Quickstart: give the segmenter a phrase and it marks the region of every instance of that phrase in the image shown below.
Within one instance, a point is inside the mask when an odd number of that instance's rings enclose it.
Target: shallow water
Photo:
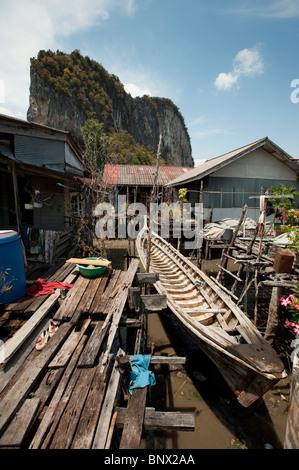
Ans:
[[[148,406],[153,406],[157,410],[166,410],[195,413],[195,432],[147,432],[142,441],[142,447],[149,449],[225,449],[236,448],[263,449],[266,443],[276,449],[283,448],[284,438],[287,420],[289,389],[289,378],[280,381],[275,387],[249,408],[243,408],[237,401],[220,374],[211,361],[206,357],[185,332],[170,312],[160,314],[150,314],[148,320],[148,345],[152,347],[153,353],[158,355],[181,356],[186,357],[186,364],[182,366],[165,366],[155,367],[156,385],[150,388],[148,395]],[[127,242],[110,242],[108,248],[110,252],[108,257],[112,262],[112,266],[116,269],[126,269],[125,258],[127,247]],[[202,267],[204,271],[217,272],[219,260],[203,260]]]

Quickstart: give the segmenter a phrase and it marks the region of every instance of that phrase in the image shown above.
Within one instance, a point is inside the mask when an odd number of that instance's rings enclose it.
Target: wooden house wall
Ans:
[[[34,176],[18,175],[19,199],[21,214],[21,219],[22,225],[30,226],[34,228],[59,231],[65,229],[65,206],[64,189],[56,185],[55,179],[44,177]],[[10,174],[5,172],[0,172],[0,230],[7,229],[17,230],[16,221],[13,216],[14,210],[14,198],[12,178]],[[38,209],[28,210],[23,207],[25,203],[30,202],[31,196],[23,189],[24,185],[29,180],[33,188],[40,190],[42,200],[55,194],[54,202],[50,206],[44,203],[42,208]]]
[[[39,229],[59,231],[65,229],[65,212],[64,189],[57,186],[55,180],[36,176],[32,178],[32,184],[34,188],[38,188],[41,192],[41,199],[45,199],[54,195],[53,203],[49,204],[49,200],[43,203],[43,207],[39,209],[35,208],[33,209],[34,227]]]

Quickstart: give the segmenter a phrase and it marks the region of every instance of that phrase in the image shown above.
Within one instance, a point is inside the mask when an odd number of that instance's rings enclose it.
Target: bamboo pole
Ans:
[[[162,135],[160,134],[159,138],[159,142],[158,146],[157,155],[156,169],[153,188],[151,194],[151,203],[154,202],[158,180],[159,168],[160,157],[161,153],[161,149]],[[147,236],[147,251],[146,268],[146,272],[149,272],[150,263],[150,259],[151,239],[151,222],[149,217],[149,228]]]
[[[228,259],[225,255],[226,254],[231,250],[234,245],[236,239],[240,228],[246,214],[248,207],[246,204],[243,209],[242,213],[237,226],[235,230],[231,241],[229,245],[226,249],[223,249],[220,265],[223,269],[227,267]],[[223,274],[222,269],[219,269],[216,280],[221,282],[222,276]]]

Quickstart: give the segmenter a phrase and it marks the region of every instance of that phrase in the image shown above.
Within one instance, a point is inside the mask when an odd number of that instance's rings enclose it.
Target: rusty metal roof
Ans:
[[[104,170],[104,179],[109,185],[124,186],[152,186],[154,182],[156,168],[155,166],[137,165],[118,165],[106,164]],[[178,167],[167,166],[163,167],[159,167],[158,180],[158,185],[163,186],[176,178],[185,174],[193,168],[191,167]]]

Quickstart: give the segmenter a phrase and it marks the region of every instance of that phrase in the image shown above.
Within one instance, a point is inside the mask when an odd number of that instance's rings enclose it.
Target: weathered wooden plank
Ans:
[[[11,358],[28,338],[47,315],[51,309],[57,301],[61,293],[61,289],[56,289],[56,291],[45,299],[43,299],[43,302],[39,308],[13,336],[13,337],[6,342],[5,347],[5,360],[0,366],[1,369],[8,363]],[[72,283],[76,277],[78,272],[76,269],[72,269],[72,270],[65,279],[65,282]]]
[[[89,314],[92,315],[99,313],[100,313],[99,306],[100,306],[104,291],[108,281],[112,273],[112,269],[107,269],[104,274],[101,278],[101,281],[98,287],[97,291],[89,308]]]
[[[223,314],[227,312],[227,309],[222,309],[218,308],[214,309],[210,308],[201,308],[197,309],[193,309],[187,310],[189,309],[184,309],[185,312],[192,316],[193,315],[191,314],[196,315],[207,313],[216,314],[218,313]]]
[[[134,389],[129,401],[126,413],[123,429],[122,436],[119,448],[122,449],[138,449],[139,447],[142,433],[145,409],[147,391],[147,387],[142,388]]]
[[[12,313],[12,311],[6,311],[1,315],[0,320],[0,328],[8,321],[10,316]]]
[[[96,368],[89,368],[87,369],[81,369],[78,379],[72,391],[71,396],[58,424],[57,428],[50,445],[50,449],[68,449],[71,445],[72,440],[75,433],[86,398],[92,381],[96,370]]]
[[[50,425],[48,428],[47,433],[42,443],[39,447],[42,449],[46,449],[50,447],[51,443],[64,412],[67,406],[71,396],[74,388],[80,376],[80,370],[75,368],[72,372],[66,387],[64,387],[62,396],[61,396],[59,401],[56,405],[56,407],[52,414],[51,419]],[[46,424],[49,425],[49,423]]]
[[[58,281],[62,282],[66,279],[69,274],[74,273],[78,276],[79,275],[79,271],[77,267],[70,265],[72,264],[64,263],[59,269],[55,271],[55,273],[48,278],[47,281],[51,282]]]
[[[113,300],[119,291],[123,288],[127,273],[124,271],[122,271],[119,276],[116,283],[115,284],[114,289],[112,289],[110,293],[105,306],[103,309],[103,313],[107,315],[113,302]]]
[[[36,328],[39,324],[47,315],[58,299],[60,294],[59,289],[53,294],[51,294],[45,302],[41,306],[13,336],[5,344],[5,360],[0,366],[2,368],[6,365],[11,358]]]
[[[130,310],[134,310],[137,312],[139,312],[140,308],[140,298],[141,288],[139,287],[130,287],[128,293],[128,302]]]
[[[49,364],[48,367],[51,368],[56,368],[65,367],[81,339],[85,333],[89,325],[91,320],[87,318],[84,322],[82,326],[79,331],[73,330],[61,348]]]
[[[186,357],[168,356],[156,356],[152,355],[150,360],[150,364],[172,364],[170,365],[179,364],[185,364],[186,362]]]
[[[111,265],[111,261],[107,261],[100,259],[95,260],[76,258],[71,258],[66,261],[68,263],[83,265],[103,266],[107,266]]]
[[[60,326],[58,330],[55,334],[49,341],[46,346],[34,359],[29,362],[18,379],[11,388],[8,394],[4,396],[0,403],[0,436],[1,436],[15,414],[21,406],[24,401],[38,379],[56,352],[69,334],[72,328],[72,326],[66,323]]]
[[[23,297],[5,306],[5,310],[8,311],[12,311],[17,313],[21,313],[23,312],[33,303],[35,299],[25,294]],[[42,299],[45,300],[46,296]]]
[[[0,440],[0,448],[20,448],[35,416],[39,406],[40,398],[35,397],[26,400],[22,406],[2,436]]]
[[[113,270],[112,274],[110,278],[109,283],[100,299],[98,297],[98,302],[96,306],[96,309],[97,313],[103,313],[105,309],[106,303],[108,302],[109,298],[109,297],[113,291],[117,281],[122,271],[118,270]],[[93,303],[92,308],[92,313],[96,313],[93,307],[95,307],[95,303]]]
[[[104,449],[106,442],[109,430],[110,422],[115,399],[118,390],[120,379],[120,374],[117,368],[117,361],[115,361],[113,367],[109,383],[107,389],[104,402],[102,408],[98,421],[96,430],[95,435],[93,440],[92,449]],[[122,350],[118,350],[118,355],[124,354]]]
[[[11,359],[0,371],[0,401],[6,393],[6,389],[12,384],[11,379],[17,380],[18,376],[26,365],[28,356],[35,353],[35,342],[37,337],[47,328],[48,322],[46,318],[44,318],[34,331],[29,337],[16,352]]]
[[[137,284],[142,284],[140,285],[147,284],[153,284],[157,281],[159,280],[159,273],[136,273],[136,280]]]
[[[49,398],[52,394],[56,388],[63,374],[64,370],[63,367],[59,369],[49,369],[44,376],[41,381],[38,387],[31,395],[40,399],[40,403],[38,413],[38,415],[42,412],[45,405],[49,400]]]
[[[101,365],[99,364],[96,371],[83,409],[80,418],[77,429],[72,441],[71,448],[74,449],[90,449],[92,445],[93,439],[95,432],[101,407],[104,399],[106,387],[105,374],[104,375],[100,373],[100,369]]]
[[[120,320],[123,313],[124,306],[125,306],[128,294],[128,289],[130,288],[139,265],[139,260],[137,259],[132,260],[128,269],[125,274],[126,274],[122,284],[119,289],[118,292],[114,298],[110,309],[108,315],[112,317],[112,321],[107,340],[106,349],[103,355],[103,367],[106,366],[109,355],[114,341],[115,335],[118,329]]]
[[[144,421],[143,426],[145,430],[163,430],[170,431],[168,430],[177,431],[195,431],[195,417],[193,413],[187,413],[164,411],[157,411],[153,408],[146,408],[145,410]],[[124,408],[117,407],[116,409],[118,413],[116,421],[116,425],[119,427],[123,427],[128,409]]]
[[[71,289],[68,293],[65,299],[55,314],[54,317],[55,320],[70,319],[72,316],[85,290],[89,283],[89,279],[81,277],[79,277]]]
[[[29,448],[34,449],[38,449],[44,443],[47,448],[47,442],[43,443],[46,435],[50,443],[50,432],[48,435],[48,432],[58,414],[57,422],[60,417],[59,413],[62,407],[62,412],[64,408],[61,406],[62,400],[63,395],[68,385],[71,378],[79,357],[82,351],[87,338],[84,335],[81,340],[71,358],[69,363],[66,368],[62,378],[50,402],[38,428],[32,441]],[[71,390],[72,385],[71,383],[70,390]],[[53,431],[53,433],[55,429],[55,425]]]
[[[46,278],[46,282],[52,282],[56,281],[67,282],[71,284],[75,281],[79,273],[78,269],[71,265],[64,264],[61,268],[52,275]],[[24,311],[24,314],[27,315],[31,314],[42,305],[45,300],[47,299],[48,295],[42,295],[33,299],[33,300]]]
[[[167,296],[162,294],[148,294],[146,295],[142,295],[140,296],[143,306],[146,310],[154,312],[155,311],[159,311],[167,308]]]
[[[98,321],[90,337],[80,358],[78,363],[78,367],[93,367],[95,363],[97,356],[108,329],[111,322],[111,315],[106,317],[105,321]]]
[[[84,293],[79,303],[76,308],[77,312],[78,310],[82,313],[88,312],[98,289],[103,279],[99,278],[95,278],[97,279],[90,279],[90,280],[89,284]]]

